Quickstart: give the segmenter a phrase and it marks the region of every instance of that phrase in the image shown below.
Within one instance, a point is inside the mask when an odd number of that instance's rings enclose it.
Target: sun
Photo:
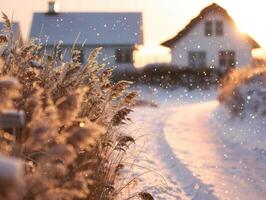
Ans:
[[[227,1],[225,0],[223,1],[230,15],[232,16],[236,23],[239,30],[239,31],[243,32],[256,33],[261,32],[263,28],[264,28],[260,22],[261,20],[262,22],[262,15],[265,11],[266,5],[266,1],[253,0],[252,2],[248,1]]]
[[[252,18],[247,17],[247,15],[245,11],[236,11],[235,16],[233,17],[236,23],[237,27],[240,32],[253,32],[255,27],[255,29],[259,29],[262,28],[256,25],[252,23],[254,23],[252,19]]]
[[[247,32],[252,28],[254,28],[254,26],[252,23],[253,19],[252,21],[254,15],[250,16],[250,11],[252,6],[250,3],[242,2],[241,1],[241,6],[239,2],[240,1],[232,1],[228,2],[225,0],[221,2],[224,2],[226,8],[229,13],[233,18],[236,23],[237,27],[238,28],[240,32]]]
[[[266,44],[265,33],[266,35],[266,27],[262,24],[264,24],[265,15],[266,1],[256,0],[250,1],[234,0],[236,1],[228,0],[220,0],[219,2],[225,7],[234,20],[236,24],[239,31],[247,33],[256,39],[256,40]]]
[[[142,67],[147,64],[153,62],[161,63],[165,63],[170,62],[171,58],[169,53],[169,49],[162,46],[154,45],[146,45],[145,47],[143,46],[139,47],[137,53],[136,51],[134,56],[135,60],[135,67],[137,68]]]

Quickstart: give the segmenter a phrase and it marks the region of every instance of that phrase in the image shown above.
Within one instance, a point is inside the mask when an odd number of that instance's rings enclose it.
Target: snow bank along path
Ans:
[[[132,116],[134,123],[126,130],[137,137],[137,146],[131,156],[134,158],[132,166],[136,173],[131,176],[150,170],[142,176],[141,175],[138,187],[152,193],[156,199],[161,199],[165,200],[178,199],[210,200],[214,199],[231,200],[237,199],[242,200],[262,200],[266,199],[266,157],[241,147],[241,145],[234,144],[224,140],[216,131],[215,126],[212,122],[212,113],[218,107],[218,102],[214,100],[210,100],[197,103],[193,102],[178,105],[170,103],[165,103],[157,108],[137,108]]]

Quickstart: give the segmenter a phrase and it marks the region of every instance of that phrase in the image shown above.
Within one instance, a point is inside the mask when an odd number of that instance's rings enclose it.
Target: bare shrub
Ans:
[[[232,114],[234,116],[239,116],[243,118],[247,114],[261,114],[265,115],[266,113],[265,107],[266,93],[266,71],[265,67],[253,68],[255,67],[245,67],[245,68],[233,70],[228,76],[224,78],[220,89],[219,100],[221,103],[225,104]]]

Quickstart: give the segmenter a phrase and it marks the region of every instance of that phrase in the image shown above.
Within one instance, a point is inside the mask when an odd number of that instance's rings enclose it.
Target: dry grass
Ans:
[[[112,69],[107,69],[96,61],[100,48],[95,49],[89,56],[86,64],[82,66],[75,57],[70,62],[64,62],[59,55],[60,45],[56,45],[52,53],[43,51],[44,47],[37,38],[21,46],[12,39],[11,22],[4,14],[5,26],[0,37],[0,46],[2,54],[0,69],[0,116],[7,110],[23,111],[25,115],[25,126],[16,130],[15,135],[2,128],[0,132],[0,154],[10,157],[15,157],[18,163],[23,163],[24,169],[7,187],[0,187],[0,199],[13,200],[49,200],[88,199],[92,200],[109,199],[115,199],[122,188],[117,188],[116,180],[122,167],[121,163],[129,145],[135,142],[133,138],[129,136],[118,134],[119,126],[129,120],[127,116],[131,111],[130,107],[134,104],[134,100],[137,95],[137,92],[126,92],[131,82],[125,81],[120,81],[114,84],[109,81],[112,74]],[[138,196],[143,199],[151,199],[148,194]],[[16,162],[11,162],[10,166],[17,166]],[[0,176],[0,184],[7,184],[7,182],[2,182]],[[71,54],[76,55],[75,51],[79,51],[74,49]],[[17,181],[18,178],[24,181]]]

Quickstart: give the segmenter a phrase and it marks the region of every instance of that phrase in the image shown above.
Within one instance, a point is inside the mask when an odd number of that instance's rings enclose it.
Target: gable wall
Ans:
[[[248,42],[243,40],[237,31],[233,29],[223,16],[213,13],[205,16],[203,20],[198,23],[184,36],[177,42],[175,44],[171,51],[172,60],[172,64],[177,66],[182,67],[188,66],[188,51],[206,51],[206,61],[207,65],[215,67],[219,66],[219,59],[218,55],[219,51],[228,50],[232,50],[236,52],[236,66],[240,67],[250,65],[252,61],[251,53],[252,47]],[[224,36],[205,36],[205,20],[222,20],[224,23]]]

